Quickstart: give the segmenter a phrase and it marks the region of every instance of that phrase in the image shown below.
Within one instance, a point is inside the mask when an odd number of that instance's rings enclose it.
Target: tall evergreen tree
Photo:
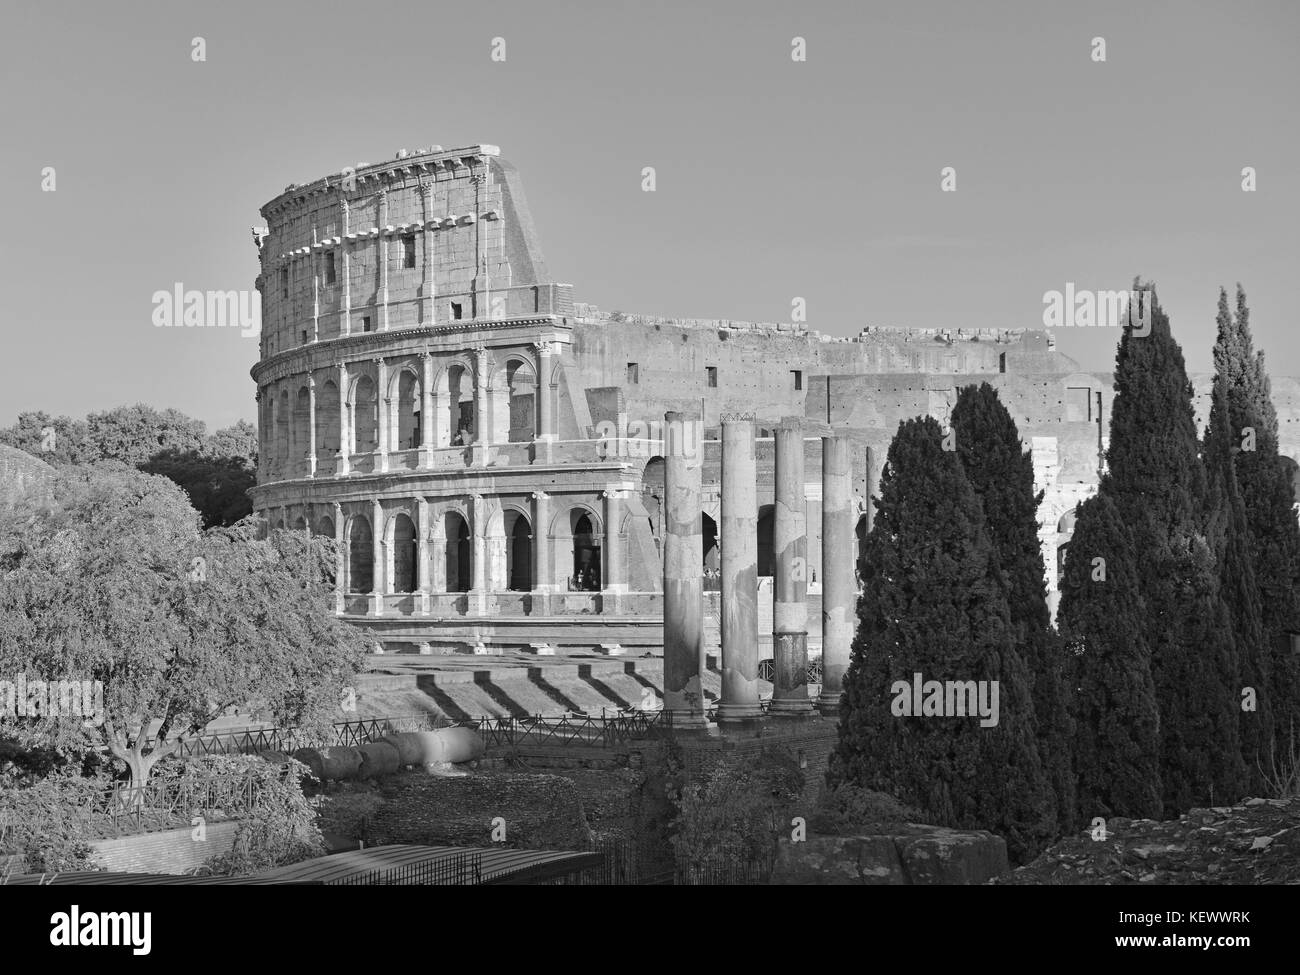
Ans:
[[[1066,660],[1063,643],[1051,627],[1041,547],[1038,535],[1038,508],[1044,492],[1035,492],[1032,453],[1023,448],[1017,426],[992,385],[984,383],[960,390],[950,418],[959,459],[983,507],[988,531],[998,560],[1016,645],[1030,671],[1042,762],[1057,801],[1058,828],[1063,834],[1075,830],[1075,776],[1072,764],[1073,724],[1064,673]]]
[[[1284,754],[1289,750],[1293,733],[1300,742],[1300,662],[1290,651],[1289,633],[1300,632],[1300,524],[1296,520],[1293,463],[1278,451],[1277,420],[1262,351],[1255,351],[1249,325],[1249,309],[1243,287],[1237,284],[1235,321],[1228,313],[1227,293],[1221,289],[1215,350],[1215,393],[1207,437],[1207,456],[1210,452],[1216,429],[1235,449],[1235,467],[1248,527],[1250,559],[1258,592],[1264,652],[1261,667],[1267,677],[1267,700],[1274,726],[1272,747]],[[1263,761],[1266,771],[1272,772],[1272,759]]]
[[[859,626],[842,695],[838,745],[827,777],[832,785],[851,782],[890,793],[925,812],[933,821],[950,826],[993,829],[1005,835],[1011,855],[1021,861],[1037,853],[1054,833],[1054,802],[1038,756],[1029,671],[1017,651],[996,556],[986,530],[983,509],[954,452],[942,449],[943,432],[932,417],[904,421],[889,449],[874,524],[866,540],[864,592],[859,604]],[[925,681],[998,682],[998,724],[985,728],[977,717],[902,715],[897,681],[911,687],[916,673]]]
[[[1157,818],[1161,811],[1159,716],[1149,650],[1144,633],[1145,610],[1141,595],[1140,573],[1131,540],[1115,506],[1104,493],[1085,500],[1078,508],[1074,533],[1065,558],[1057,623],[1072,655],[1071,673],[1075,684],[1076,724],[1075,754],[1079,819],[1086,823],[1097,817]]]
[[[1238,725],[1240,679],[1231,622],[1219,589],[1216,556],[1206,534],[1207,486],[1194,419],[1192,390],[1182,355],[1153,287],[1134,281],[1150,325],[1145,335],[1128,326],[1123,331],[1117,356],[1107,469],[1099,489],[1113,501],[1131,534],[1136,551],[1144,559],[1140,579],[1160,717],[1161,737],[1161,772],[1165,811],[1171,815],[1195,805],[1239,799],[1245,786]]]

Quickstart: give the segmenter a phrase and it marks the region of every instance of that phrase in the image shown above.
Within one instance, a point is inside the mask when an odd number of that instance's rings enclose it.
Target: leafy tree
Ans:
[[[1030,670],[1042,761],[1057,801],[1058,828],[1063,832],[1073,832],[1075,803],[1071,749],[1074,733],[1067,683],[1063,676],[1066,660],[1063,644],[1052,630],[1038,530],[1038,508],[1044,492],[1035,492],[1032,455],[1022,447],[1019,431],[993,386],[985,383],[960,390],[950,418],[958,454],[968,479],[983,506],[989,536],[996,553],[1017,648]]]
[[[174,409],[157,410],[143,403],[87,415],[89,436],[100,458],[118,460],[137,467],[160,453],[195,451],[202,449],[206,433],[204,424]]]
[[[173,483],[116,464],[67,471],[48,510],[34,510],[8,536],[7,551],[0,555],[0,663],[5,671],[103,682],[103,735],[110,752],[128,766],[133,783],[144,784],[157,760],[174,751],[182,736],[195,733],[232,707],[253,705],[271,712],[276,720],[310,727],[327,725],[342,687],[359,668],[366,647],[359,632],[335,618],[331,580],[334,564],[333,541],[282,531],[261,540],[253,521],[200,534],[197,515]],[[64,734],[71,722],[50,717],[45,721],[51,736]]]
[[[256,484],[256,470],[244,458],[236,456],[212,456],[206,452],[192,451],[170,451],[159,453],[141,465],[142,471],[167,477],[183,489],[194,507],[199,510],[204,528],[233,525],[252,513],[252,503],[248,492]]]
[[[994,548],[988,538],[982,506],[954,452],[942,449],[943,432],[932,417],[904,421],[889,448],[873,527],[866,540],[864,591],[859,603],[859,623],[840,706],[839,739],[827,778],[831,787],[849,783],[896,796],[943,825],[993,829],[1005,834],[1012,856],[1023,861],[1039,851],[1055,830],[1054,802],[1039,759],[1029,671],[1019,655]],[[977,717],[895,716],[895,681],[911,685],[915,672],[927,680],[999,682],[999,723],[985,728]]]
[[[1237,650],[1226,605],[1220,595],[1214,549],[1207,535],[1207,487],[1194,420],[1192,393],[1181,352],[1153,287],[1134,281],[1135,290],[1143,291],[1150,324],[1148,335],[1124,328],[1117,356],[1107,467],[1099,490],[1113,501],[1146,563],[1139,577],[1146,616],[1145,634],[1151,650],[1162,738],[1161,776],[1166,811],[1173,814],[1192,805],[1240,798],[1245,772],[1239,740]]]
[[[1104,494],[1087,499],[1079,506],[1072,540],[1065,557],[1057,624],[1072,654],[1071,676],[1075,684],[1076,727],[1075,752],[1079,821],[1090,822],[1095,816],[1157,818],[1161,811],[1159,717],[1149,649],[1144,633],[1145,609],[1141,598],[1140,574],[1132,542],[1114,504]]]
[[[66,416],[53,417],[44,411],[20,413],[17,423],[12,427],[0,429],[0,442],[25,451],[52,465],[87,463],[99,459],[98,452],[90,441],[88,426],[84,421],[74,420]]]

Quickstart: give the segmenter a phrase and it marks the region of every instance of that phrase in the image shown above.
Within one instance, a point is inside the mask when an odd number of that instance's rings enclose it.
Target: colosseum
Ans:
[[[927,413],[945,422],[959,387],[984,380],[996,386],[1030,447],[1042,490],[1040,538],[1053,602],[1060,554],[1070,540],[1074,504],[1094,490],[1103,460],[1112,394],[1110,374],[1082,371],[1043,330],[866,328],[853,338],[833,338],[802,326],[602,313],[549,273],[517,171],[489,144],[451,150],[431,147],[289,187],[260,210],[266,226],[253,230],[261,261],[262,339],[255,368],[261,448],[254,507],[273,525],[333,535],[341,546],[338,613],[369,630],[385,652],[442,653],[556,652],[661,653],[664,643],[665,415],[672,412],[702,420],[703,454],[699,499],[706,645],[718,645],[722,428],[724,417],[751,416],[755,433],[757,592],[760,656],[772,657],[776,442],[782,428],[803,444],[802,495],[807,528],[807,647],[815,656],[821,647],[823,436],[847,438],[855,546],[871,525],[870,497],[891,437],[901,419]],[[1300,453],[1297,381],[1273,377],[1284,453]],[[1202,411],[1209,377],[1195,377]]]

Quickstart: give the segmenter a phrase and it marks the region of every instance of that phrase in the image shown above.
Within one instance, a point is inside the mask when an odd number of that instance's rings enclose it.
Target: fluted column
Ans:
[[[554,401],[552,393],[551,381],[554,368],[554,353],[553,344],[548,341],[540,341],[535,346],[537,357],[537,373],[536,390],[538,417],[538,429],[537,440],[555,440]]]
[[[755,439],[754,421],[750,416],[722,415],[721,521],[721,644],[722,690],[718,714],[719,723],[753,719],[760,715],[758,676],[757,591],[757,513]]]
[[[434,407],[433,384],[433,357],[429,352],[421,352],[422,374],[421,390],[422,394],[421,407],[421,448],[420,467],[431,467],[434,445]]]
[[[376,371],[376,412],[377,434],[377,450],[374,470],[383,472],[388,470],[389,434],[391,405],[388,393],[388,376],[386,362],[381,356],[374,360]]]
[[[485,614],[487,606],[488,582],[487,573],[486,500],[480,495],[474,495],[471,499],[472,524],[471,529],[472,555],[472,565],[471,604],[479,615]]]
[[[837,714],[844,676],[847,671],[852,640],[856,589],[853,567],[854,529],[851,478],[851,441],[846,434],[823,437],[822,570],[823,653],[822,658],[823,682],[817,705],[823,714]]]
[[[385,533],[384,514],[381,502],[376,498],[372,503],[372,545],[373,549],[372,572],[372,586],[371,613],[377,616],[383,614],[383,595],[386,590],[385,567]]]
[[[352,435],[348,414],[349,380],[347,364],[341,361],[338,365],[339,413],[339,450],[336,474],[347,475],[350,471],[350,456]]]
[[[701,728],[706,726],[702,681],[704,664],[702,566],[703,559],[700,504],[702,469],[702,423],[699,417],[670,411],[665,418],[665,491],[666,497],[663,582],[664,598],[664,711],[675,728]]]
[[[308,376],[308,454],[307,458],[308,476],[313,478],[316,476],[317,460],[316,400],[316,385],[314,377]]]
[[[481,347],[475,350],[475,428],[474,444],[478,449],[475,453],[475,463],[483,463],[486,459],[485,447],[490,443],[491,434],[490,427],[490,398],[488,386],[489,373],[491,366],[491,358],[486,348]]]
[[[340,334],[345,335],[351,335],[350,247],[347,236],[350,232],[350,205],[346,199],[341,199],[342,231],[336,253],[341,257],[339,272],[342,276],[342,298],[341,325]]]
[[[532,546],[533,564],[532,579],[533,601],[532,612],[537,615],[549,615],[549,595],[553,588],[552,581],[551,550],[549,531],[549,494],[539,491],[531,494],[534,503],[532,525]]]
[[[419,496],[416,500],[417,521],[416,526],[417,551],[416,584],[418,593],[416,603],[417,612],[427,614],[429,610],[430,577],[429,522],[428,503],[425,498]]]
[[[774,547],[775,560],[773,645],[774,649],[774,687],[771,712],[782,715],[810,714],[813,710],[807,688],[807,546],[803,424],[800,417],[785,417],[775,431],[775,488]]]

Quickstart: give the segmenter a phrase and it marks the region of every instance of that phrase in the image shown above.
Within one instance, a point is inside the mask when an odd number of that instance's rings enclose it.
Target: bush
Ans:
[[[813,832],[831,835],[850,835],[874,833],[886,827],[921,822],[922,814],[887,794],[846,783],[834,788],[827,786],[822,789],[810,823]]]

